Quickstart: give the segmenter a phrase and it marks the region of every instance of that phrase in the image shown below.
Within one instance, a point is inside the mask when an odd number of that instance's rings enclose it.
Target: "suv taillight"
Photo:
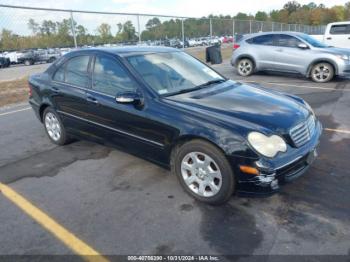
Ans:
[[[233,47],[234,50],[239,48],[241,46],[238,44],[234,44]]]

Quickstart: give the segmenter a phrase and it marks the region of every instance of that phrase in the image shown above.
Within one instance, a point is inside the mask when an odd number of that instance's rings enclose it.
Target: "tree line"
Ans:
[[[33,19],[29,19],[27,26],[31,33],[29,36],[21,36],[5,28],[2,29],[0,36],[0,50],[11,50],[33,48],[64,47],[74,46],[72,26],[79,46],[88,45],[97,45],[109,43],[132,42],[136,42],[138,39],[137,31],[131,20],[113,25],[106,23],[102,23],[92,32],[82,25],[71,19],[64,19],[61,21],[43,20],[40,24]],[[327,9],[323,4],[317,5],[313,2],[303,6],[296,1],[289,1],[280,10],[273,10],[269,13],[258,11],[255,15],[238,12],[235,16],[225,15],[203,17],[199,19],[189,18],[184,20],[184,26],[186,37],[197,37],[209,35],[209,18],[212,18],[213,35],[223,35],[232,34],[232,19],[239,20],[251,20],[310,25],[316,26],[338,21],[350,20],[350,1],[344,5],[337,5]],[[141,34],[142,40],[157,40],[176,37],[181,39],[182,25],[182,20],[178,19],[170,19],[162,22],[159,18],[155,17],[148,20]],[[116,33],[112,35],[112,27],[116,29]]]

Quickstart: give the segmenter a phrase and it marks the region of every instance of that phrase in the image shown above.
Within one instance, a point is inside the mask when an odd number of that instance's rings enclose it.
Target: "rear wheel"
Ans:
[[[25,60],[24,63],[26,66],[32,65],[33,64],[31,60]]]
[[[67,144],[72,141],[71,140],[68,136],[66,132],[62,122],[60,118],[54,109],[50,107],[49,107],[44,110],[43,117],[43,121],[46,133],[52,142],[58,145],[63,145]]]
[[[248,76],[252,74],[254,69],[254,64],[252,60],[247,58],[243,58],[245,59],[240,59],[237,64],[237,70],[239,74],[239,75],[244,76]]]
[[[185,191],[195,198],[203,202],[214,205],[222,204],[230,199],[235,189],[235,181],[233,172],[224,154],[220,150],[210,143],[200,140],[193,140],[186,143],[176,150],[173,163],[173,169]]]
[[[319,63],[315,65],[314,65],[311,70],[311,78],[314,82],[323,83],[328,82],[332,80],[334,76],[334,69],[332,65],[328,63]]]

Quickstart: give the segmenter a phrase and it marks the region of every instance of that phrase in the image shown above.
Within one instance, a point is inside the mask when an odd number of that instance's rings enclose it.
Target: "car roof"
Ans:
[[[84,48],[77,50],[75,50],[68,53],[71,54],[76,54],[80,52],[85,53],[96,51],[104,52],[114,54],[121,56],[125,56],[140,55],[154,53],[161,53],[178,52],[182,50],[180,50],[175,48],[165,47],[160,47],[140,46],[125,46],[121,47],[111,47],[89,48]]]
[[[300,32],[286,31],[275,31],[273,32],[261,32],[257,33],[249,34],[244,35],[242,39],[247,39],[258,36],[267,35],[273,35],[284,34],[294,36],[299,36],[305,34]]]

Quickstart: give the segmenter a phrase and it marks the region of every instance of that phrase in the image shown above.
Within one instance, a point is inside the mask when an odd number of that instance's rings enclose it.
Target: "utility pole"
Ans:
[[[76,38],[75,27],[73,17],[73,13],[71,10],[70,14],[71,22],[71,28],[73,36],[74,41],[74,45],[76,49],[77,47],[77,42]]]

